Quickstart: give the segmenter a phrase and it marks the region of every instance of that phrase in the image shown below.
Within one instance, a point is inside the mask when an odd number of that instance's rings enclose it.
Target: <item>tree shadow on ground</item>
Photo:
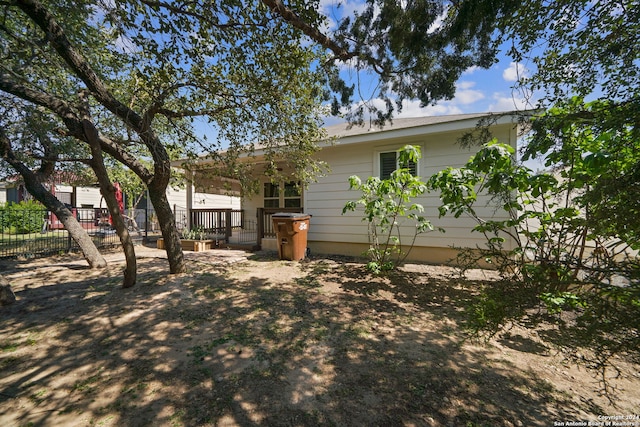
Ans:
[[[122,290],[118,268],[74,281],[47,285],[38,283],[17,290],[18,303],[1,312],[0,339],[4,347],[14,344],[16,350],[0,353],[0,406],[9,425],[201,425],[281,426],[296,425],[383,426],[408,425],[547,425],[556,419],[575,419],[579,409],[567,396],[560,396],[546,381],[489,358],[489,350],[479,346],[463,347],[454,315],[464,308],[474,292],[464,287],[415,277],[380,280],[364,275],[362,269],[348,263],[314,260],[301,264],[280,262],[265,258],[227,267],[193,263],[190,273],[168,276],[166,260],[143,260],[137,287]]]

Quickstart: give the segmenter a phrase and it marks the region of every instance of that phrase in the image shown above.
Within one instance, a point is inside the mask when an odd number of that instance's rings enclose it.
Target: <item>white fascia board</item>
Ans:
[[[373,130],[369,132],[360,134],[342,137],[336,137],[335,142],[340,145],[366,143],[373,143],[387,140],[396,139],[414,138],[432,134],[437,134],[454,132],[458,132],[466,130],[471,130],[476,127],[478,123],[483,117],[475,117],[473,118],[412,127],[407,127],[399,129],[391,129]],[[500,116],[490,127],[506,125],[516,125],[517,122],[512,115]],[[321,147],[332,146],[331,141],[321,145]]]

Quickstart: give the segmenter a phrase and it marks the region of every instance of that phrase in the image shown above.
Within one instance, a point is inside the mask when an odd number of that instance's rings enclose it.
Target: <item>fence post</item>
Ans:
[[[231,211],[230,209],[225,211],[225,238],[227,243],[228,243],[232,234],[232,209]]]
[[[256,232],[256,244],[261,247],[261,241],[264,236],[264,208],[257,208]]]
[[[149,223],[148,206],[145,206],[145,222],[144,243],[147,244],[148,242],[148,233]],[[147,202],[148,204],[148,200],[147,198]]]

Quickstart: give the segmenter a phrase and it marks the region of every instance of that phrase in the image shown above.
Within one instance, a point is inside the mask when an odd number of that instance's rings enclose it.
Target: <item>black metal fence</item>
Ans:
[[[80,248],[73,240],[60,221],[52,214],[43,210],[29,210],[23,209],[18,212],[12,212],[0,210],[0,258],[13,257],[33,257],[76,251]],[[78,208],[72,208],[72,211],[81,225],[87,232],[99,249],[117,246],[120,242],[110,221],[108,209]],[[142,242],[160,231],[153,210],[137,209],[127,209],[124,216],[125,222],[134,241]]]
[[[79,251],[78,247],[60,221],[52,214],[43,209],[35,210],[22,209],[17,213],[0,210],[0,258],[15,257],[33,257]],[[196,209],[189,211],[185,208],[174,206],[174,212],[178,229],[183,233],[194,229],[224,237],[225,242],[243,245],[257,244],[262,236],[260,224],[245,218],[244,211],[227,209]],[[120,241],[111,223],[107,208],[71,208],[73,213],[99,249],[118,246]],[[124,213],[125,224],[135,242],[145,243],[160,236],[160,228],[153,210],[137,209],[127,209]]]
[[[234,229],[231,237],[229,243],[236,244],[242,246],[252,246],[258,244],[257,223],[255,220],[248,220],[244,219],[242,228]]]

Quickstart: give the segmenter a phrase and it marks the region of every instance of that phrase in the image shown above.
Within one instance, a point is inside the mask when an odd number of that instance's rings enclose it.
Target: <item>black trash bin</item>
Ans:
[[[272,215],[273,225],[277,240],[279,258],[282,260],[289,260],[296,261],[304,259],[307,251],[307,237],[311,216],[307,214],[281,212]]]

